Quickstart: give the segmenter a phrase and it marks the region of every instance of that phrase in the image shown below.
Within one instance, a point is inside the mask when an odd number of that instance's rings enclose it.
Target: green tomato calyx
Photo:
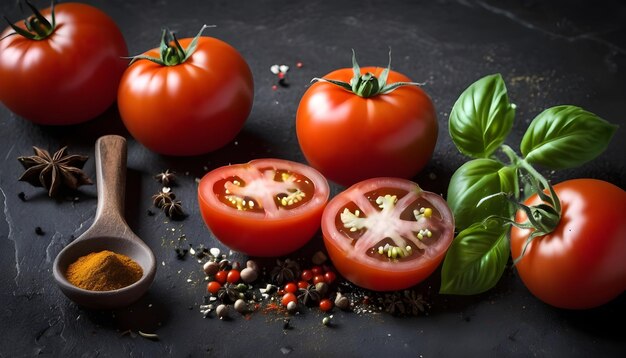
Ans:
[[[511,148],[503,144],[502,149],[512,160],[515,166],[525,170],[531,185],[542,202],[538,205],[528,206],[520,202],[513,194],[503,192],[490,195],[482,199],[478,202],[477,207],[483,203],[495,197],[499,197],[503,196],[510,202],[519,209],[525,212],[527,218],[525,222],[519,223],[512,219],[496,216],[487,217],[483,222],[484,224],[489,220],[496,219],[522,229],[533,230],[527,239],[519,257],[514,258],[514,265],[521,260],[525,253],[529,245],[535,238],[552,233],[560,223],[562,212],[560,200],[551,184],[531,165],[523,159],[519,158]]]
[[[397,82],[388,84],[387,82],[391,64],[391,49],[389,52],[389,63],[378,78],[373,74],[369,72],[362,74],[360,67],[357,62],[355,51],[352,49],[352,62],[353,76],[349,83],[337,80],[324,78],[314,78],[312,81],[327,82],[336,85],[361,97],[367,98],[382,94],[387,94],[402,86],[421,86],[425,83],[407,82]]]
[[[176,37],[176,35],[165,27],[162,32],[160,47],[160,56],[159,58],[142,55],[133,56],[130,65],[139,60],[148,60],[163,66],[175,66],[183,63],[189,59],[197,49],[199,39],[206,28],[215,27],[215,25],[203,25],[199,32],[192,40],[186,48],[183,48]]]
[[[55,5],[55,1],[52,0],[50,10],[51,10],[50,21],[32,4],[28,0],[24,0],[25,4],[30,8],[33,14],[27,18],[23,20],[25,28],[20,27],[14,24],[5,17],[4,18],[15,32],[9,34],[0,40],[13,35],[20,35],[28,39],[36,41],[45,39],[53,33],[56,27],[55,12],[54,13]]]

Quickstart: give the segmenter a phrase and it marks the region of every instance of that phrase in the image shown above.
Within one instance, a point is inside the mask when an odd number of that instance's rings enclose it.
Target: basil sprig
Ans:
[[[521,156],[504,143],[513,125],[516,105],[510,103],[504,81],[499,74],[484,77],[468,87],[455,103],[449,118],[449,131],[452,139],[460,152],[474,159],[464,164],[453,174],[448,189],[447,200],[454,215],[458,233],[445,257],[442,269],[441,293],[467,295],[485,292],[497,283],[505,269],[510,255],[508,234],[511,225],[533,228],[537,234],[532,236],[527,243],[535,237],[549,233],[558,225],[561,213],[560,201],[549,183],[532,165],[539,165],[551,169],[561,169],[579,166],[595,158],[605,150],[617,127],[594,114],[575,106],[563,105],[550,108],[539,114],[530,124],[520,144]],[[519,224],[514,221],[514,215],[518,207],[530,214],[540,211],[542,220]],[[534,207],[527,207],[519,203],[521,193],[520,186],[527,189],[522,191],[529,196],[534,190],[544,203]]]

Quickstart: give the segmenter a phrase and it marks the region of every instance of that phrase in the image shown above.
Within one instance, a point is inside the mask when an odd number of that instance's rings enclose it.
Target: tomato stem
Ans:
[[[337,80],[324,78],[313,78],[312,82],[317,81],[330,83],[336,85],[361,97],[366,98],[372,97],[381,94],[387,94],[402,86],[421,86],[425,83],[407,82],[398,82],[387,84],[388,76],[391,64],[391,49],[389,52],[389,61],[388,66],[384,69],[379,78],[378,78],[368,71],[363,75],[356,59],[356,55],[354,49],[352,49],[352,60],[353,76],[349,83]]]
[[[55,0],[51,0],[51,21],[48,21],[34,5],[27,0],[24,1],[34,14],[23,20],[25,29],[13,24],[8,18],[4,17],[11,28],[15,31],[0,39],[0,41],[8,37],[16,34],[35,41],[42,40],[50,36],[54,31],[56,27],[55,11]]]
[[[509,158],[514,166],[523,169],[528,173],[527,180],[529,180],[532,187],[536,188],[535,192],[543,202],[533,206],[527,206],[519,202],[508,195],[501,193],[488,196],[479,201],[478,205],[485,201],[502,194],[511,202],[526,213],[527,219],[524,223],[517,223],[513,220],[506,220],[507,222],[520,228],[534,230],[525,243],[520,256],[514,259],[514,263],[517,263],[523,256],[528,246],[533,239],[553,232],[560,222],[562,211],[561,203],[554,189],[547,179],[542,175],[529,163],[524,159],[519,157],[511,147],[502,144],[501,149]]]
[[[160,46],[160,58],[143,55],[132,56],[129,66],[138,60],[148,60],[163,66],[175,66],[183,63],[192,56],[197,48],[198,42],[204,30],[211,27],[215,27],[215,25],[203,25],[199,32],[191,41],[186,49],[180,44],[175,34],[165,27],[162,31]]]

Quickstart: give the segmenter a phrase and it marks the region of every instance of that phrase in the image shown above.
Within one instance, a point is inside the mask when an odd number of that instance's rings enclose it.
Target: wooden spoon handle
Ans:
[[[96,169],[98,200],[96,215],[93,225],[100,229],[104,229],[111,234],[121,230],[125,233],[127,225],[123,217],[124,209],[127,153],[126,138],[116,135],[106,135],[97,140],[95,149],[96,159]]]

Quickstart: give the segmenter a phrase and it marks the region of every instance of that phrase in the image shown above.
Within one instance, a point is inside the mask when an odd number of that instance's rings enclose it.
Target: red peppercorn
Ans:
[[[336,278],[336,274],[332,271],[327,271],[324,275],[324,276],[326,283],[330,284],[334,282]]]
[[[305,289],[309,286],[309,282],[302,280],[298,282],[297,286],[301,289]]]
[[[314,275],[312,271],[310,270],[306,269],[302,271],[301,278],[304,281],[310,281],[313,279]]]
[[[290,302],[297,302],[297,298],[295,294],[293,293],[285,293],[282,297],[281,301],[282,305],[286,307],[289,303]]]
[[[314,276],[313,281],[314,284],[317,284],[321,282],[326,282],[326,280],[323,274],[319,274],[319,275]]]
[[[298,288],[297,284],[293,282],[288,282],[284,287],[284,291],[287,293],[296,293],[298,289]]]
[[[210,294],[215,295],[217,294],[219,290],[222,286],[219,282],[215,281],[210,281],[207,286],[207,290]]]
[[[320,266],[313,266],[311,270],[314,276],[315,275],[323,275],[324,271],[322,267]]]
[[[296,65],[297,68],[301,68],[303,67],[303,63],[301,62],[297,62]]]
[[[227,278],[227,282],[232,283],[237,283],[240,279],[240,272],[237,270],[233,269],[229,271],[228,270]]]
[[[228,272],[223,270],[219,271],[215,274],[215,280],[221,284],[223,284],[227,282],[227,278]]]
[[[319,308],[320,310],[325,312],[329,311],[333,308],[333,304],[331,300],[329,299],[322,299],[319,304]]]

